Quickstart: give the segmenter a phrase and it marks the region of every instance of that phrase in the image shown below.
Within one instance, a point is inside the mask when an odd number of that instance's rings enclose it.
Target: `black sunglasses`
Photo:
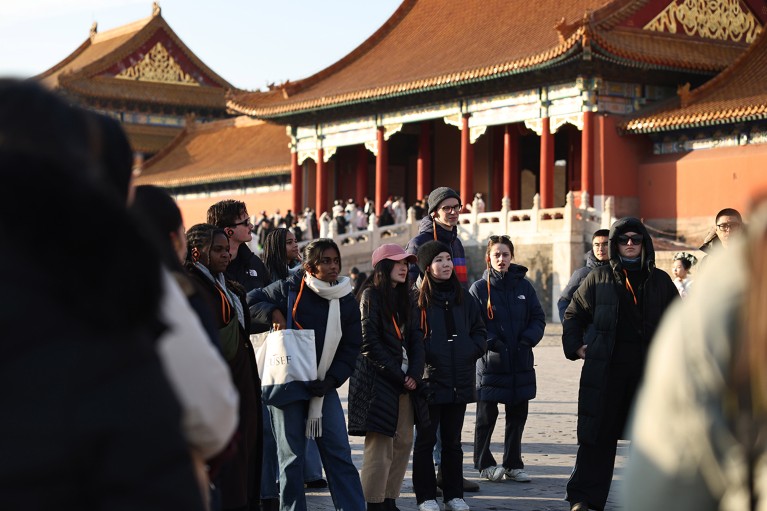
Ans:
[[[252,224],[249,218],[240,222],[237,222],[232,225],[232,227],[243,225],[243,226],[252,225]]]
[[[629,239],[633,245],[640,245],[643,241],[643,235],[626,236],[628,235],[619,235],[617,238],[618,243],[621,245],[628,245]]]
[[[496,243],[501,242],[501,240],[506,240],[511,241],[510,237],[507,235],[492,235],[490,236],[489,237],[489,241],[495,244]]]

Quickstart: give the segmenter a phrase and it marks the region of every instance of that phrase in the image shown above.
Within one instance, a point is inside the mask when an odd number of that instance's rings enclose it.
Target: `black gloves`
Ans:
[[[311,381],[307,383],[307,388],[310,393],[315,396],[319,397],[323,396],[336,387],[336,380],[332,376],[328,376],[323,380],[317,380]]]

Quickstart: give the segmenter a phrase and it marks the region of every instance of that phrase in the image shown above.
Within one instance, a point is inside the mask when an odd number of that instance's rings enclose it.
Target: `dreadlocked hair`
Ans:
[[[383,310],[385,317],[399,314],[400,318],[407,324],[409,318],[410,306],[410,297],[407,283],[398,283],[394,286],[392,285],[391,274],[396,262],[389,259],[383,259],[375,265],[371,276],[367,278],[360,294],[367,288],[374,288],[382,295]]]
[[[431,275],[428,270],[423,276],[417,303],[419,308],[424,310],[430,307],[433,303],[435,290],[438,283]],[[463,289],[454,271],[448,281],[451,284],[455,291],[454,302],[457,306],[463,303]]]
[[[288,230],[285,228],[276,228],[268,234],[265,240],[263,250],[263,261],[273,281],[278,280],[282,280],[288,277],[288,260],[286,247]]]
[[[192,252],[195,248],[201,252],[208,251],[215,235],[220,234],[226,235],[223,229],[210,224],[196,224],[187,230],[187,248],[186,267],[194,266],[194,261],[192,256]]]

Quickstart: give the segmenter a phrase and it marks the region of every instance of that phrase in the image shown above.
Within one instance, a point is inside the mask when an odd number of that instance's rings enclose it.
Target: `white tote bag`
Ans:
[[[309,398],[309,394],[304,383],[317,379],[317,362],[314,330],[304,330],[287,329],[273,331],[263,334],[254,334],[250,337],[252,342],[262,388],[262,399],[268,404],[276,405]]]

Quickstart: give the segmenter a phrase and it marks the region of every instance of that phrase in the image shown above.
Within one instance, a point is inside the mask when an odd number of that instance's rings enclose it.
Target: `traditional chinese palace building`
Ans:
[[[74,52],[53,67],[34,78],[46,86],[58,91],[75,103],[119,119],[127,133],[135,151],[147,157],[156,153],[171,142],[181,131],[190,117],[203,122],[227,117],[225,96],[232,86],[203,63],[183,42],[162,17],[159,6],[155,3],[150,17],[101,33],[94,23],[89,36]]]
[[[767,19],[767,7],[759,0],[541,0],[532,4],[518,0],[405,0],[389,20],[349,55],[311,77],[285,83],[265,92],[233,92],[227,105],[234,111],[288,127],[290,138],[292,201],[294,211],[309,205],[320,211],[329,209],[334,198],[371,196],[379,209],[389,195],[403,195],[409,203],[427,194],[433,186],[446,185],[459,190],[465,204],[479,191],[485,194],[488,210],[499,210],[502,197],[509,197],[512,209],[530,208],[537,193],[542,208],[563,206],[568,191],[573,191],[578,204],[599,205],[612,196],[616,216],[637,215],[666,229],[698,229],[711,223],[713,213],[726,206],[745,208],[744,191],[764,181],[767,147],[764,143],[764,43],[755,44]],[[728,101],[741,106],[728,110]]]

